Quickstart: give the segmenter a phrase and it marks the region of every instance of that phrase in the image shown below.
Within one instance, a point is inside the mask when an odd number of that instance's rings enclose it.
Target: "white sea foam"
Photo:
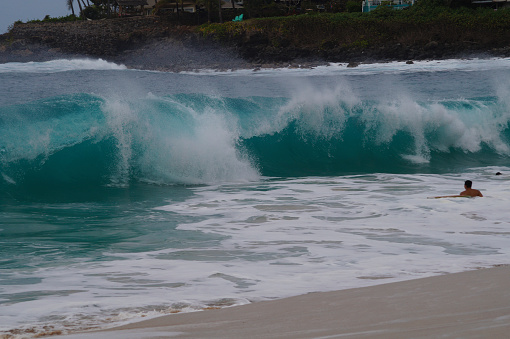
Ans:
[[[509,204],[508,169],[488,167],[451,175],[407,175],[381,174],[283,180],[266,180],[250,183],[199,187],[193,188],[195,196],[154,209],[201,221],[183,222],[178,226],[181,231],[202,232],[219,240],[215,246],[175,247],[139,253],[115,251],[103,254],[108,260],[57,267],[40,268],[34,272],[18,273],[19,279],[37,276],[41,281],[10,287],[10,296],[34,295],[33,299],[4,305],[0,318],[5,323],[32,324],[51,322],[56,329],[73,330],[116,324],[173,312],[199,310],[205,307],[222,307],[271,298],[279,298],[315,291],[324,291],[372,285],[491,266],[495,264],[507,264],[510,260]],[[458,194],[465,178],[472,179],[486,197],[470,199],[426,199],[431,196]],[[504,176],[494,176],[496,171],[504,172]]]
[[[200,71],[186,72],[181,72],[184,74],[205,75],[242,76],[248,75],[269,77],[292,76],[313,75],[328,76],[353,75],[394,74],[424,72],[459,71],[483,71],[504,69],[505,71],[510,65],[510,58],[468,58],[464,59],[428,60],[422,60],[415,61],[411,64],[402,61],[398,61],[383,63],[361,63],[354,67],[347,67],[349,63],[330,63],[326,65],[311,67],[291,67],[285,66],[278,68],[265,68],[219,71],[212,69],[205,69]]]
[[[0,73],[54,73],[70,71],[87,70],[127,70],[126,66],[117,64],[100,59],[58,59],[44,62],[25,62],[27,63],[13,62],[0,64]]]
[[[457,59],[435,60],[415,61],[411,64],[399,61],[383,63],[361,63],[356,67],[347,67],[348,63],[331,63],[322,66],[297,68],[293,67],[246,69],[222,71],[211,69],[195,70],[191,72],[179,72],[183,74],[198,76],[255,76],[270,77],[293,76],[328,76],[351,75],[394,74],[421,72],[464,71],[479,71],[506,70],[510,65],[510,58],[470,58],[468,59]],[[127,66],[100,59],[59,59],[41,62],[28,62],[24,63],[14,62],[0,64],[0,73],[14,73],[18,72],[29,73],[52,73],[79,70],[127,70]],[[147,71],[151,73],[166,73],[157,71]]]

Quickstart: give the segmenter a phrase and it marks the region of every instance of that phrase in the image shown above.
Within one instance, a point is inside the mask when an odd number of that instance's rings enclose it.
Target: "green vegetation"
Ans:
[[[384,42],[392,41],[410,45],[432,40],[457,41],[461,38],[468,41],[495,41],[499,39],[509,42],[510,36],[510,9],[497,10],[480,8],[474,9],[463,7],[451,8],[439,1],[422,0],[417,4],[405,10],[394,10],[384,5],[369,13],[313,13],[302,15],[263,18],[241,22],[231,22],[223,24],[212,23],[198,27],[198,31],[205,36],[211,36],[219,40],[234,39],[239,36],[251,36],[258,33],[264,32],[270,41],[288,41],[295,46],[325,45],[364,48]],[[435,5],[438,1],[441,5]]]
[[[510,9],[473,8],[469,0],[420,0],[414,5],[403,10],[395,10],[383,4],[375,10],[368,13],[361,13],[361,0],[338,0],[331,2],[320,0],[302,0],[299,8],[283,1],[277,3],[273,0],[246,0],[244,8],[225,8],[220,13],[218,0],[195,0],[195,4],[202,9],[195,13],[189,13],[184,10],[184,0],[162,0],[157,4],[154,14],[165,18],[161,23],[195,26],[194,30],[203,36],[226,42],[255,44],[258,38],[259,45],[269,46],[275,55],[284,48],[291,46],[297,50],[307,50],[316,53],[336,53],[346,51],[361,51],[390,46],[424,46],[430,43],[444,45],[473,44],[477,49],[506,47],[510,38]],[[113,0],[68,0],[67,4],[71,10],[74,2],[79,5],[79,16],[71,15],[59,18],[47,17],[40,21],[30,22],[56,22],[80,20],[85,17],[94,19],[119,16]],[[240,14],[244,15],[245,21],[233,23],[232,18]]]
[[[75,16],[75,15],[71,14],[71,15],[59,17],[53,17],[53,18],[48,15],[47,15],[41,20],[30,20],[26,22],[28,23],[37,23],[58,22],[70,22],[80,20],[82,19]],[[9,25],[7,30],[9,33],[13,29],[16,24],[20,24],[24,23],[20,20],[16,20],[13,24]]]
[[[391,9],[388,5],[391,1],[383,1],[382,5],[374,11],[359,16],[355,13],[361,12],[362,0],[303,0],[295,4],[282,0],[245,0],[243,8],[223,8],[220,12],[218,5],[222,0],[190,0],[196,5],[197,11],[193,13],[186,13],[184,7],[185,0],[159,0],[154,9],[153,14],[160,16],[166,16],[172,21],[180,22],[181,16],[193,14],[198,20],[189,20],[193,25],[204,23],[203,14],[207,13],[207,23],[213,22],[230,21],[232,17],[243,14],[245,19],[270,18],[279,22],[285,21],[284,17],[293,17],[303,15],[315,15],[320,14],[320,22],[329,25],[348,20],[364,21],[369,22],[377,19],[398,22],[402,22],[411,20],[421,22],[435,22],[448,19],[459,23],[471,21],[481,22],[481,17],[493,20],[498,20],[505,16],[505,10],[494,11],[490,8],[481,9],[474,7],[470,0],[418,0],[415,5],[400,11]],[[54,22],[73,21],[86,18],[94,20],[104,18],[114,18],[119,16],[119,8],[114,0],[66,0],[66,6],[74,13],[66,17],[54,18],[46,17],[42,20],[34,20],[28,22]],[[133,14],[141,14],[141,6],[135,6],[128,11]],[[300,19],[299,23],[315,23],[318,19]],[[75,3],[80,7],[75,16]],[[288,22],[292,24],[292,18],[288,18]],[[218,31],[218,35],[222,34]]]
[[[71,14],[71,15],[59,17],[53,17],[53,18],[48,15],[45,16],[44,19],[40,20],[33,20],[27,21],[27,23],[31,23],[50,22],[65,22],[81,20],[81,19]],[[21,23],[21,21],[17,21],[16,23]]]
[[[276,3],[272,0],[245,0],[245,8],[224,8],[221,13],[218,0],[195,0],[203,9],[195,13],[187,0],[161,0],[154,14],[156,19],[149,17],[138,20],[104,20],[101,25],[76,25],[83,33],[79,38],[74,34],[68,38],[66,27],[59,27],[62,31],[57,44],[50,35],[36,35],[37,39],[50,42],[64,49],[98,55],[111,55],[159,37],[174,36],[190,43],[213,39],[230,46],[234,46],[242,58],[260,63],[299,60],[327,60],[332,62],[346,60],[402,60],[442,58],[485,53],[495,55],[510,55],[510,9],[472,8],[461,0],[418,0],[417,4],[402,10],[395,10],[385,4],[368,13],[361,13],[361,0],[337,0],[333,3],[319,3],[309,0],[301,2],[300,11],[282,2]],[[98,0],[68,0],[68,5],[73,3],[81,6],[77,14],[62,18],[46,18],[38,22],[55,22],[80,20],[85,13],[87,18],[119,17],[112,5],[113,1]],[[30,32],[32,28],[18,30],[16,25],[10,32],[13,38],[23,36],[24,31]],[[108,33],[101,37],[102,45],[97,43],[97,27]],[[133,8],[121,11],[123,15],[133,15]],[[241,14],[245,17],[243,21],[231,21]]]

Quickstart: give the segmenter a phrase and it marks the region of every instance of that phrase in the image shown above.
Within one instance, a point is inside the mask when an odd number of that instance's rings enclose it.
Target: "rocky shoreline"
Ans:
[[[57,23],[37,23],[15,24],[9,33],[0,35],[0,63],[13,62],[45,61],[60,58],[77,58],[81,57],[100,58],[105,60],[124,64],[128,67],[155,70],[178,71],[208,68],[240,68],[251,67],[250,63],[240,58],[234,47],[225,46],[213,41],[201,37],[190,27],[173,25],[157,17],[149,16],[106,20]]]
[[[471,41],[439,42],[434,40],[422,41],[412,44],[400,43],[393,40],[383,44],[361,48],[341,48],[324,44],[318,50],[317,46],[299,46],[283,42],[277,46],[263,32],[220,41],[213,36],[205,37],[198,33],[193,27],[177,26],[158,17],[147,16],[128,18],[92,21],[82,21],[59,23],[16,23],[9,33],[0,35],[0,63],[13,62],[43,61],[60,58],[93,57],[124,64],[132,68],[169,71],[191,71],[201,69],[214,69],[218,70],[269,67],[311,67],[335,62],[353,65],[363,62],[380,62],[456,58],[475,57],[510,57],[510,44],[500,43],[496,46],[480,45]]]

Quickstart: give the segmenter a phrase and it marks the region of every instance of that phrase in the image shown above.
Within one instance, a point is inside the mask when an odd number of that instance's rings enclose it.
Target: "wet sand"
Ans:
[[[329,292],[319,292],[283,299],[262,302],[222,309],[164,316],[103,331],[69,335],[60,338],[74,339],[107,338],[111,339],[160,338],[338,338],[474,338],[506,338],[510,332],[510,266],[497,267],[367,287]]]

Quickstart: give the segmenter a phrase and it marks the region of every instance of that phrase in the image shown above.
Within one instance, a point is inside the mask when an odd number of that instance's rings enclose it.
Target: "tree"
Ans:
[[[79,16],[82,17],[83,15],[83,8],[81,2],[80,4],[80,0],[77,0],[78,6],[79,6],[80,14]]]
[[[207,12],[207,20],[210,24],[211,20],[211,14],[214,0],[196,0],[197,2],[197,4],[203,5],[205,8]]]
[[[74,6],[73,5],[73,0],[67,0],[67,3],[68,9],[72,11],[72,15],[75,16]]]
[[[179,4],[178,0],[175,0],[175,8],[177,15],[177,20],[179,24],[180,22],[179,8]]]
[[[110,16],[112,12],[112,0],[91,0],[91,1],[96,7],[100,8],[102,15]]]
[[[222,23],[223,23],[222,14],[222,0],[218,0],[219,8],[219,22]]]
[[[90,2],[89,4],[88,0],[87,1],[88,4],[85,3],[85,0],[77,0],[79,3],[81,1],[84,8],[90,5]]]

